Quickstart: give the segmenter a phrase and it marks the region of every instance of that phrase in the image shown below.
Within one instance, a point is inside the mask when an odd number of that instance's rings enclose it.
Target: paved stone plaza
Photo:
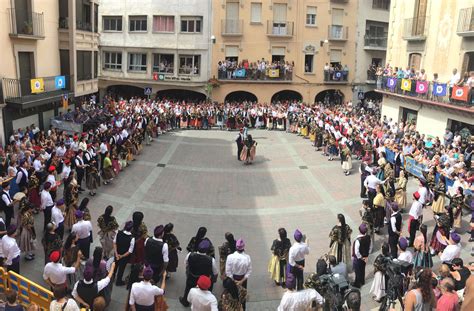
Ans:
[[[267,272],[267,264],[270,257],[270,247],[279,227],[286,227],[291,239],[296,227],[308,236],[311,252],[307,259],[306,273],[314,271],[317,259],[329,250],[328,233],[336,223],[336,215],[343,212],[355,238],[360,219],[358,212],[361,200],[359,196],[360,180],[357,169],[358,162],[354,162],[353,174],[347,177],[343,173],[338,160],[330,162],[312,147],[309,141],[292,134],[262,130],[254,130],[250,132],[258,143],[256,160],[253,165],[245,166],[236,159],[235,132],[190,130],[169,133],[156,140],[110,185],[101,187],[89,205],[95,229],[97,218],[109,204],[114,206],[114,214],[121,227],[137,209],[143,212],[150,233],[157,224],[175,223],[175,233],[180,241],[184,251],[180,254],[178,272],[167,282],[166,295],[170,310],[184,310],[176,300],[183,293],[185,281],[184,268],[185,248],[190,238],[194,236],[199,226],[207,226],[208,236],[216,247],[224,241],[224,233],[228,231],[233,233],[236,239],[243,238],[247,243],[246,251],[252,258],[253,272],[249,280],[249,297],[248,310],[276,310],[283,290],[274,286]],[[369,274],[366,286],[362,288],[364,311],[376,306],[368,294],[372,277],[372,262],[379,250],[382,237],[378,236],[367,270]],[[43,258],[39,251],[33,264],[22,262],[22,273],[42,284]],[[108,310],[122,310],[127,294],[125,287],[114,287],[112,305]],[[432,214],[428,209],[425,213],[425,220],[431,231],[433,226]],[[213,291],[217,296],[223,291],[220,281]],[[468,260],[470,248],[465,247],[463,257]],[[41,215],[36,218],[37,227],[44,221]],[[416,186],[411,182],[408,192],[412,193]],[[469,237],[463,235],[463,246]],[[100,243],[94,233],[95,244]]]

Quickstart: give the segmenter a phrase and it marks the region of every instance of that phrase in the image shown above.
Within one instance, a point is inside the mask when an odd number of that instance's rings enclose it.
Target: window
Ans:
[[[99,22],[98,15],[98,5],[96,4],[94,4],[94,32],[97,33],[98,31],[98,20]]]
[[[200,71],[200,55],[180,55],[179,58],[179,73],[182,74],[199,75]]]
[[[130,16],[129,19],[129,31],[132,32],[146,32],[147,30],[147,16]]]
[[[371,21],[367,21],[366,24],[365,41],[365,45],[368,46],[386,47],[387,43],[388,29],[388,24],[386,23],[377,22]]]
[[[153,72],[174,74],[174,54],[153,54]]]
[[[251,3],[251,23],[261,23],[262,4],[263,3]]]
[[[93,66],[94,74],[94,78],[97,78],[98,74],[98,52],[96,51],[94,51],[93,60],[94,61]]]
[[[421,65],[421,54],[419,53],[411,53],[409,56],[409,66],[410,68],[414,68],[415,70],[419,70]]]
[[[316,25],[316,7],[310,7],[312,6],[308,7],[307,8],[306,21],[306,25]]]
[[[147,67],[147,55],[143,53],[129,53],[129,61],[128,70],[131,71],[145,71],[146,73]]]
[[[92,51],[77,51],[77,80],[79,81],[88,80],[92,79]]]
[[[238,60],[239,50],[239,46],[226,46],[225,49],[225,59],[230,61],[237,62]]]
[[[343,20],[344,10],[342,9],[337,9],[333,8],[332,11],[332,25],[343,25]]]
[[[153,32],[167,32],[174,33],[175,25],[174,16],[154,16],[153,19]]]
[[[120,52],[104,52],[104,57],[103,68],[106,69],[112,69],[121,70],[122,68],[122,53]]]
[[[91,16],[91,4],[89,0],[78,0],[74,3],[76,3],[76,27],[78,30],[87,31],[92,31]]]
[[[103,16],[103,30],[106,31],[122,31],[122,16]]]
[[[305,67],[304,72],[307,73],[312,73],[313,71],[313,65],[314,55],[307,55],[309,54],[305,55]]]
[[[181,32],[192,33],[200,33],[201,29],[202,17],[182,17],[181,20]]]
[[[330,62],[333,66],[336,65],[340,65],[342,60],[342,50],[338,50],[332,49],[330,51]]]
[[[389,10],[390,8],[390,0],[373,0],[372,8],[374,9],[378,9]]]

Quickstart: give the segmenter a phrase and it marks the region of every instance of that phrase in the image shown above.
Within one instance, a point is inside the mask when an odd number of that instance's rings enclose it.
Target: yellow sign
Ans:
[[[44,82],[42,78],[37,78],[35,79],[31,79],[31,83],[30,81],[31,87],[31,92],[34,93],[40,93],[44,92]]]
[[[66,110],[68,109],[68,99],[67,95],[63,95],[61,100],[62,102],[63,109]]]
[[[401,89],[407,91],[411,91],[411,80],[407,79],[402,79],[401,85]]]
[[[279,76],[279,69],[268,69],[268,77],[273,78],[278,78]]]

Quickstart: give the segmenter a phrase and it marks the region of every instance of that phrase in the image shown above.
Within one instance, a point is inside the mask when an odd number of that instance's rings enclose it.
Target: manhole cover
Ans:
[[[299,166],[299,168],[303,170],[304,169],[308,169],[308,167],[306,166]]]

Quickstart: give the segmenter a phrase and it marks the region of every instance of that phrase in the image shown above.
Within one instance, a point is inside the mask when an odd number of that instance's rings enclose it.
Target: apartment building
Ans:
[[[211,0],[170,0],[165,2],[148,0],[102,0],[99,17],[100,41],[100,87],[101,95],[109,93],[124,96],[142,96],[146,95],[171,98],[187,98],[206,99],[210,65],[211,29]]]

